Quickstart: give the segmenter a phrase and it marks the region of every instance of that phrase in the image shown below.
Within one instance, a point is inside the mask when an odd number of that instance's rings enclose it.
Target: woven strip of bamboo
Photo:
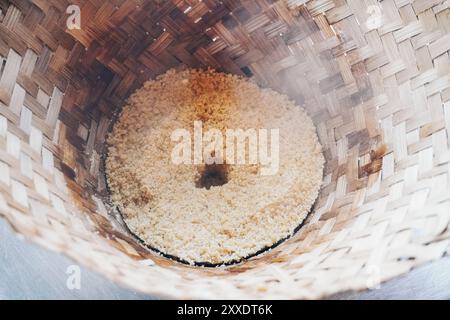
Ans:
[[[450,131],[450,2],[443,0],[364,0],[223,0],[127,0],[107,1],[85,0],[0,0],[0,212],[17,232],[50,249],[60,251],[114,280],[148,293],[183,298],[316,298],[348,289],[365,289],[375,277],[385,280],[409,271],[413,267],[440,257],[448,251],[450,211],[449,173],[450,167],[449,135]],[[169,261],[143,249],[126,233],[102,200],[106,193],[101,163],[105,137],[114,115],[129,95],[145,81],[171,68],[182,66],[211,67],[245,76],[252,75],[261,84],[286,93],[306,108],[315,122],[327,161],[323,186],[315,208],[306,225],[295,237],[269,253],[241,265],[222,269],[198,270]],[[80,8],[81,29],[68,30],[67,7]]]

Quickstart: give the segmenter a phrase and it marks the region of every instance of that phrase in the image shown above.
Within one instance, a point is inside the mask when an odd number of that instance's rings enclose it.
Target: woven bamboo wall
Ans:
[[[450,1],[422,0],[310,0],[251,1],[181,0],[162,1],[138,0],[90,1],[32,0],[0,1],[0,212],[18,232],[51,249],[60,251],[112,279],[146,292],[179,297],[219,297],[314,298],[346,289],[364,289],[374,272],[382,281],[405,272],[417,265],[440,257],[448,251],[450,211],[449,173],[450,167],[449,135],[450,125]],[[214,68],[255,78],[261,84],[286,93],[306,108],[316,123],[327,161],[322,191],[307,225],[291,240],[269,253],[240,266],[216,270],[199,270],[180,265],[156,256],[142,248],[126,234],[101,200],[107,193],[100,165],[105,136],[113,118],[131,92],[144,82],[170,68],[184,66]],[[66,9],[71,3],[81,7],[81,30],[68,30]],[[369,5],[380,6],[384,22],[374,29],[366,25],[370,16]]]

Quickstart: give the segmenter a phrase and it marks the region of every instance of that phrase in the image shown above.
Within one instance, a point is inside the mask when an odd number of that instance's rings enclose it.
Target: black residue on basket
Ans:
[[[168,254],[162,251],[151,246],[129,229],[128,225],[125,222],[125,228],[140,244],[149,249],[164,257],[178,262],[184,264],[199,267],[215,268],[220,267],[230,266],[237,265],[271,250],[277,247],[289,239],[303,227],[308,216],[307,215],[300,225],[295,228],[293,234],[280,240],[271,246],[267,246],[252,254],[246,257],[239,259],[232,260],[227,262],[219,263],[216,264],[208,262],[197,262],[191,263],[174,255]],[[119,208],[116,208],[121,215],[123,220],[123,216]],[[311,213],[309,211],[308,215]]]

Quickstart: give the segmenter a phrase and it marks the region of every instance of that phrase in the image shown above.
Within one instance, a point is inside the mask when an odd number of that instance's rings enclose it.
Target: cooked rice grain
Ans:
[[[269,89],[262,89],[252,82],[237,76],[211,71],[188,70],[182,71],[171,70],[155,79],[147,82],[130,97],[128,104],[123,110],[108,139],[109,148],[106,169],[112,202],[120,209],[130,230],[150,246],[166,254],[175,256],[190,263],[199,262],[217,264],[240,260],[276,243],[292,234],[305,218],[317,196],[321,184],[324,160],[313,123],[304,110],[296,105],[287,97]],[[259,175],[260,165],[228,165],[226,169],[227,183],[209,188],[199,187],[199,179],[204,166],[173,164],[170,158],[175,143],[170,138],[174,129],[183,128],[192,131],[194,121],[203,121],[205,130],[215,127],[225,133],[225,128],[234,129],[263,128],[280,130],[280,162],[278,174],[270,176]]]

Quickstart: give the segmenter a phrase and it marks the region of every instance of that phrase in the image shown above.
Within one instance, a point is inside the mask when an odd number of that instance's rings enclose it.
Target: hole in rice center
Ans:
[[[228,175],[228,165],[224,164],[213,164],[209,165],[205,165],[198,169],[199,176],[196,182],[196,188],[204,188],[208,190],[214,186],[221,186],[227,184],[229,180]]]

